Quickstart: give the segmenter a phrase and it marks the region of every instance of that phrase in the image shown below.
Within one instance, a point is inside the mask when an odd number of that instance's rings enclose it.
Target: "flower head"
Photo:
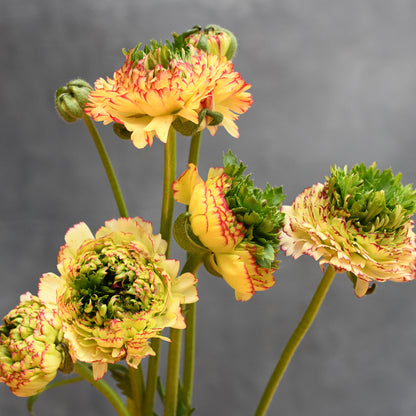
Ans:
[[[380,172],[373,163],[368,169],[364,164],[357,165],[349,171],[335,167],[331,168],[331,175],[323,185],[319,183],[305,190],[295,200],[291,206],[285,206],[281,208],[286,215],[284,229],[282,236],[282,247],[288,255],[292,255],[296,258],[303,254],[307,254],[320,261],[321,266],[326,263],[331,265],[337,272],[347,271],[355,286],[355,293],[360,297],[366,294],[371,281],[407,281],[416,278],[416,246],[411,217],[416,210],[416,195],[410,185],[405,186],[401,185],[401,174],[394,176],[390,169]]]
[[[95,120],[107,124],[114,122],[121,125],[130,133],[134,145],[139,148],[152,145],[154,135],[165,144],[171,127],[186,135],[190,135],[207,127],[212,135],[216,132],[218,125],[223,125],[232,136],[238,137],[238,129],[235,123],[239,115],[247,111],[252,103],[251,95],[247,91],[250,87],[233,68],[233,64],[224,57],[209,54],[190,45],[172,44],[162,45],[154,41],[150,45],[140,50],[140,44],[132,50],[126,52],[126,58],[122,68],[114,73],[113,78],[99,79],[95,82],[95,89],[91,92],[85,112]]]
[[[195,286],[196,279],[190,272],[177,277],[179,266],[177,261],[164,258],[167,245],[160,235],[152,235],[152,225],[138,217],[108,221],[98,231],[94,237],[85,223],[77,224],[67,232],[65,238],[66,244],[62,246],[58,256],[60,277],[50,273],[43,276],[40,285],[39,297],[57,306],[73,357],[81,361],[92,363],[95,379],[102,377],[106,371],[108,363],[114,363],[124,358],[130,366],[136,367],[144,356],[155,354],[147,342],[154,337],[162,338],[161,333],[164,327],[185,328],[185,322],[180,310],[182,304],[195,302],[198,298]]]
[[[281,188],[272,188],[268,185],[264,191],[254,187],[248,176],[242,176],[246,167],[229,152],[224,157],[224,168],[210,168],[206,182],[200,178],[196,166],[189,163],[188,168],[173,185],[174,197],[178,202],[189,205],[189,212],[180,218],[178,223],[182,230],[176,227],[175,236],[179,244],[190,250],[193,243],[197,249],[205,250],[205,265],[211,273],[223,277],[234,290],[237,300],[249,300],[256,291],[266,290],[275,284],[273,273],[278,267],[276,256],[280,242],[279,233],[283,220],[283,215],[279,209],[284,197]]]
[[[65,360],[65,350],[63,342],[63,333],[60,319],[56,311],[48,308],[36,297],[27,293],[21,296],[20,304],[12,310],[3,318],[4,324],[0,328],[0,381],[8,385],[11,391],[18,396],[31,396],[42,392],[48,383],[55,378],[58,369]]]

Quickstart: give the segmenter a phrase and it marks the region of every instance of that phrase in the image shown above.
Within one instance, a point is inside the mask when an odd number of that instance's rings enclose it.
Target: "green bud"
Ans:
[[[215,54],[219,56],[224,56],[229,60],[231,60],[235,54],[237,49],[237,42],[236,38],[232,32],[217,25],[207,25],[202,32],[197,25],[192,30],[185,32],[180,37],[184,39],[184,43],[194,45],[195,47],[208,53]]]
[[[81,79],[71,80],[66,86],[58,88],[56,92],[56,99],[55,101],[57,110],[64,120],[71,123],[83,117],[85,105],[88,101],[89,94],[93,89],[87,82]]]

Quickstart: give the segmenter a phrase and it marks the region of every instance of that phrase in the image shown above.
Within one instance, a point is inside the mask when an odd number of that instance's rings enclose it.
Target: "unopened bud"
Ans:
[[[187,43],[192,45],[201,50],[203,50],[208,53],[214,54],[220,56],[224,56],[229,60],[231,60],[237,49],[237,42],[236,38],[232,32],[217,25],[210,25],[205,27],[203,31],[195,32],[190,35],[186,38]]]
[[[64,120],[71,123],[83,117],[85,105],[88,101],[89,94],[93,89],[87,82],[81,79],[77,79],[71,81],[65,86],[59,88],[56,92],[56,108]]]

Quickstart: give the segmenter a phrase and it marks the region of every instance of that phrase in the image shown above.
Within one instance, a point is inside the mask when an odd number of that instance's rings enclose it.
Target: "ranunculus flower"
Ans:
[[[280,206],[283,199],[282,189],[267,186],[264,192],[254,186],[248,176],[241,176],[246,167],[229,152],[224,158],[224,168],[210,168],[206,182],[201,179],[195,165],[189,164],[187,169],[173,185],[174,197],[178,202],[189,205],[189,212],[184,215],[190,227],[192,236],[188,233],[186,237],[193,241],[183,241],[184,232],[176,227],[175,233],[178,243],[188,250],[191,243],[207,251],[204,255],[205,265],[210,272],[223,278],[235,291],[236,299],[241,301],[250,299],[255,292],[268,289],[275,284],[273,273],[278,267],[276,256],[279,245],[279,232],[282,225],[283,215],[280,211]],[[183,224],[182,220],[176,224]]]
[[[51,273],[43,275],[40,285],[39,296],[46,302],[55,305],[60,315],[73,358],[85,362],[92,363],[95,379],[101,378],[107,370],[107,364],[126,359],[127,364],[136,368],[144,356],[155,355],[148,342],[150,338],[156,337],[163,338],[160,333],[165,327],[184,328],[185,324],[180,305],[197,301],[196,280],[193,274],[187,273],[178,276],[179,262],[165,257],[167,244],[159,235],[153,235],[150,223],[137,217],[110,220],[93,235],[85,223],[79,223],[69,230],[65,237],[66,244],[61,247],[58,258],[59,277]]]
[[[20,303],[3,318],[4,323],[0,328],[0,381],[6,384],[15,395],[24,397],[34,395],[43,391],[48,383],[54,379],[60,366],[65,360],[65,349],[63,345],[63,334],[61,322],[57,312],[45,306],[36,296],[26,293],[20,297]]]
[[[130,133],[134,145],[139,148],[152,145],[154,136],[166,144],[169,130],[172,126],[183,134],[190,135],[197,131],[207,127],[211,134],[215,134],[218,125],[223,125],[232,136],[238,137],[238,129],[235,123],[239,115],[247,111],[252,103],[251,95],[247,91],[250,87],[233,68],[233,64],[224,57],[208,54],[191,46],[185,49],[168,44],[163,46],[153,41],[150,48],[145,46],[144,51],[139,49],[140,45],[126,54],[125,62],[122,68],[114,73],[113,78],[99,79],[95,82],[95,89],[91,93],[85,111],[89,115],[95,120],[107,124],[114,122],[123,126]]]
[[[399,282],[413,280],[416,276],[416,246],[411,217],[416,210],[416,196],[410,185],[402,186],[400,173],[394,177],[390,169],[379,172],[375,163],[368,168],[363,164],[357,165],[349,171],[335,167],[331,169],[331,175],[324,184],[318,183],[304,190],[295,200],[292,205],[282,207],[282,211],[286,214],[284,230],[281,237],[282,247],[287,254],[297,258],[304,253],[319,261],[320,265],[329,264],[338,272],[346,272],[354,283],[356,296],[361,297],[367,293],[369,282],[389,280]]]

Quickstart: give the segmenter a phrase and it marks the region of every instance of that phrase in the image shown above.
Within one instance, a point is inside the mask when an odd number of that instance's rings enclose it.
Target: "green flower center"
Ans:
[[[401,185],[401,174],[393,176],[391,169],[380,172],[374,163],[368,168],[363,164],[354,166],[348,173],[346,166],[343,170],[335,166],[331,168],[331,176],[327,181],[327,194],[330,200],[332,213],[337,216],[345,217],[362,232],[393,233],[401,229],[404,224],[408,222],[410,218],[416,211],[416,197],[415,192],[410,185],[405,186]]]
[[[267,185],[264,191],[254,186],[249,175],[243,176],[243,173],[246,167],[242,162],[238,163],[236,157],[229,151],[223,158],[225,173],[230,177],[231,185],[225,195],[225,200],[239,222],[243,224],[247,230],[244,242],[254,245],[256,249],[254,256],[258,265],[267,268],[277,268],[278,263],[275,258],[280,246],[279,234],[280,230],[283,224],[284,215],[280,210],[284,197],[281,187],[271,187]]]
[[[131,243],[126,245],[114,245],[110,240],[103,241],[97,240],[92,243],[92,247],[84,248],[82,253],[78,253],[78,262],[71,285],[73,292],[69,301],[77,306],[77,311],[95,324],[102,325],[106,321],[114,319],[122,319],[126,316],[140,312],[146,312],[163,302],[166,285],[165,280],[153,261],[147,257]]]

